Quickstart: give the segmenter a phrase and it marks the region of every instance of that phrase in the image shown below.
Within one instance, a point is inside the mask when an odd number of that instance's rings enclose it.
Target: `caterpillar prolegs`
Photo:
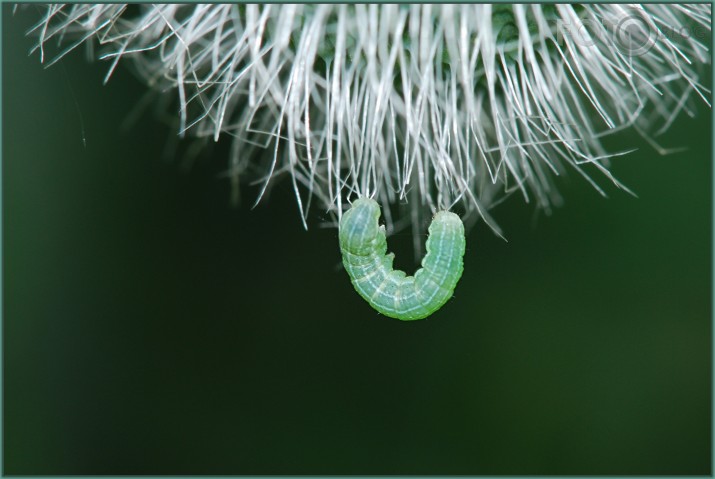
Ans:
[[[439,309],[450,299],[463,271],[463,257],[465,250],[464,226],[458,215],[447,211],[440,211],[434,217],[429,227],[429,235],[426,245],[427,253],[422,262],[422,267],[412,276],[408,276],[402,271],[393,269],[394,253],[387,254],[387,244],[384,226],[379,226],[380,208],[376,201],[366,198],[355,200],[352,206],[342,217],[339,229],[339,240],[344,265],[356,290],[374,309],[387,316],[402,320],[415,320],[425,318]]]

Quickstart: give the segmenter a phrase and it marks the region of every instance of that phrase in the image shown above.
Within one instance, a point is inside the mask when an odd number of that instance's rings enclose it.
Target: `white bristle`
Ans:
[[[110,61],[109,77],[119,61],[129,60],[152,87],[164,90],[171,86],[178,92],[181,133],[217,139],[227,133],[235,143],[230,160],[230,173],[263,183],[257,201],[277,175],[288,173],[306,225],[312,198],[339,217],[348,200],[362,195],[377,198],[382,205],[408,203],[407,223],[420,223],[435,211],[458,205],[498,229],[487,211],[512,191],[547,211],[559,199],[553,177],[572,169],[596,185],[595,173],[617,183],[608,171],[608,158],[622,152],[607,152],[600,139],[610,132],[631,127],[650,135],[668,127],[692,97],[707,101],[710,93],[699,81],[698,66],[709,62],[710,5],[483,5],[173,5],[73,4],[48,6],[43,20],[34,29],[43,61],[53,60],[90,39],[100,44],[100,58]],[[51,41],[64,49],[50,59],[46,50]],[[258,161],[258,148],[268,148],[271,161]],[[386,215],[390,231],[400,220]]]

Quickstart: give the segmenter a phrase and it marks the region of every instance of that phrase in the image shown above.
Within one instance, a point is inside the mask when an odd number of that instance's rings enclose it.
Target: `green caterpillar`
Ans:
[[[379,226],[380,208],[376,201],[366,198],[355,200],[352,206],[342,217],[339,229],[339,238],[343,263],[357,292],[375,309],[386,316],[402,320],[415,320],[425,318],[439,309],[450,299],[463,271],[463,257],[465,250],[465,236],[463,223],[457,214],[446,211],[437,212],[429,228],[429,235],[426,245],[427,253],[422,262],[422,267],[412,276],[408,276],[402,271],[393,269],[394,253],[387,254],[387,244],[384,226]]]

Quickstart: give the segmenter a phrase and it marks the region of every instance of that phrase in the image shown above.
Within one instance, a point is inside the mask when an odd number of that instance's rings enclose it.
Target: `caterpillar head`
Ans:
[[[378,220],[380,216],[380,208],[377,202],[368,198],[360,198],[354,202],[351,208],[343,215],[339,235],[342,247],[351,253],[360,255],[368,253],[372,246],[370,241],[378,235],[379,227]]]

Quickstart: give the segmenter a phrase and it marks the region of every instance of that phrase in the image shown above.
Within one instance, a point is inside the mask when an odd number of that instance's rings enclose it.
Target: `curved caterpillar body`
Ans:
[[[394,253],[386,254],[387,246],[384,226],[379,226],[380,207],[373,199],[361,198],[354,202],[352,207],[342,217],[339,229],[339,239],[344,265],[356,290],[374,309],[387,316],[402,320],[423,319],[439,309],[450,299],[463,271],[463,257],[465,250],[464,226],[458,215],[447,211],[437,212],[429,228],[429,237],[426,243],[427,253],[422,262],[422,267],[412,276],[408,276],[402,271],[393,269]]]

